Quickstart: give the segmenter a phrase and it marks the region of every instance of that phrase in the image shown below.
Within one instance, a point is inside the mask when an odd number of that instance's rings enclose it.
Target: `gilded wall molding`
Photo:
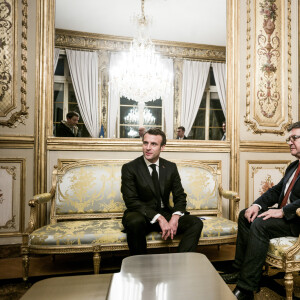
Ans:
[[[290,160],[247,160],[246,163],[245,186],[246,184],[245,195],[245,206],[247,207],[253,203],[256,199],[270,188],[279,182],[284,174],[287,167],[291,162]]]
[[[109,73],[110,55],[108,51],[104,51],[100,50],[98,51],[99,55],[99,67],[100,89],[100,116],[101,122],[104,128],[104,136],[107,136],[107,122],[108,100],[108,91]]]
[[[247,52],[246,79],[246,114],[243,121],[254,134],[270,133],[280,135],[284,135],[287,127],[292,121],[292,116],[291,112],[292,105],[291,92],[292,88],[291,67],[291,1],[287,0],[287,18],[284,13],[286,7],[284,0],[255,0],[253,5],[251,0],[247,0],[247,30],[246,34]],[[287,96],[285,94],[285,80],[282,74],[287,64],[288,71]],[[251,11],[251,6],[255,7],[255,12]],[[285,31],[286,19],[287,21],[287,32]],[[287,56],[287,61],[283,61],[285,56]],[[287,42],[287,49],[285,46],[285,42]],[[287,33],[287,40],[284,34]],[[288,120],[286,123],[286,114]],[[252,19],[255,20],[253,25]],[[288,98],[287,102],[283,101]]]
[[[24,215],[25,193],[25,176],[26,170],[25,166],[26,160],[21,158],[0,158],[0,170],[4,170],[10,176],[7,178],[12,178],[8,181],[11,183],[2,182],[2,186],[0,188],[0,199],[1,209],[6,209],[5,211],[9,214],[7,220],[5,220],[5,224],[0,224],[0,236],[18,236],[22,234],[24,227]],[[11,205],[3,202],[10,200]],[[10,193],[7,189],[8,187],[12,188],[11,189]],[[12,197],[11,199],[7,199],[8,195]],[[6,180],[3,177],[2,180]]]
[[[0,4],[5,13],[5,17],[0,20],[3,26],[1,26],[0,39],[0,58],[3,66],[0,72],[0,84],[2,92],[0,96],[0,117],[6,116],[9,112],[17,107],[15,98],[14,87],[17,84],[13,74],[17,74],[15,64],[16,66],[16,55],[13,62],[13,53],[17,53],[16,49],[18,45],[17,32],[17,18],[18,13],[17,6],[17,1],[9,0],[2,0]],[[26,105],[27,83],[27,39],[28,21],[27,23],[28,15],[28,4],[27,0],[22,0],[22,29],[21,52],[21,86],[20,91],[21,95],[20,104],[21,106],[19,111],[13,112],[9,118],[4,121],[0,120],[0,125],[4,127],[5,126],[11,128],[15,127],[20,123],[25,124],[25,118],[28,118],[28,106]],[[13,11],[15,15],[11,21],[5,19],[7,14],[7,18]],[[10,29],[17,33],[9,33]],[[10,54],[6,53],[6,45]],[[8,25],[10,21],[12,25]]]
[[[182,82],[183,70],[182,72],[183,66],[183,60],[179,58],[175,58],[173,67],[174,69],[174,131],[173,135],[174,139],[177,135],[176,129],[180,126],[181,126],[181,116],[180,112],[181,112],[182,91]]]
[[[288,146],[285,142],[279,143],[281,142],[270,142],[270,141],[266,143],[266,141],[259,142],[251,141],[242,141],[240,144],[240,151],[243,152],[252,152],[256,153],[260,152],[267,153],[265,152],[276,153],[290,153],[290,150]]]
[[[115,36],[109,35],[99,34],[59,29],[55,29],[55,47],[80,49],[95,50],[103,50],[115,52],[116,51],[128,51],[129,49],[132,38]],[[153,40],[155,46],[155,50],[162,55],[170,57],[176,57],[200,60],[204,60],[222,62],[226,62],[226,47],[218,46],[194,44],[190,43],[176,42]]]

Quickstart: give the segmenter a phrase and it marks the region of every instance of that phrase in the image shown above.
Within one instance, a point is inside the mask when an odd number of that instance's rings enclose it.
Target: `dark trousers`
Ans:
[[[289,223],[283,218],[282,219],[272,218],[265,220],[262,218],[256,218],[251,224],[244,216],[246,209],[245,209],[240,212],[238,220],[238,232],[237,237],[235,261],[233,265],[236,268],[240,271],[237,285],[240,287],[250,291],[258,291],[262,270],[267,254],[270,239],[286,236],[292,236],[292,234]],[[260,211],[260,214],[264,211]]]
[[[131,255],[146,254],[147,250],[146,236],[149,232],[156,231],[160,233],[161,229],[158,222],[151,224],[145,216],[138,212],[127,212],[123,217],[122,221],[127,235],[127,241]],[[197,246],[201,233],[203,226],[203,222],[198,218],[194,216],[189,215],[185,215],[179,218],[178,225],[177,234],[184,234],[181,240],[178,248],[178,252],[196,252]],[[159,212],[167,219],[165,220],[169,221],[173,215],[167,212],[161,211]]]

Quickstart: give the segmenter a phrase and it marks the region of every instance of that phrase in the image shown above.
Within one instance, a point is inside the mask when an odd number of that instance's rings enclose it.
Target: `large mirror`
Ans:
[[[119,96],[118,101],[111,105],[111,96],[109,88],[109,71],[111,64],[111,56],[121,50],[128,50],[128,46],[136,31],[132,20],[135,14],[141,13],[141,0],[113,0],[109,1],[99,0],[87,0],[84,4],[79,0],[56,0],[55,21],[56,32],[54,58],[55,70],[54,74],[53,131],[54,136],[73,137],[71,136],[115,138],[138,138],[143,128],[160,127],[167,133],[168,138],[184,138],[196,140],[226,140],[226,61],[226,0],[195,0],[177,1],[145,0],[144,8],[146,16],[150,15],[151,23],[149,33],[163,59],[172,60],[173,78],[172,105],[165,105],[166,97],[158,97],[152,101],[145,102],[142,109],[137,100]],[[82,79],[74,79],[74,70],[70,56],[71,51],[96,52],[98,61],[97,88],[98,104],[93,103],[86,107],[86,98],[79,95],[84,86]],[[206,70],[200,72],[194,69]],[[66,131],[61,129],[67,127]]]

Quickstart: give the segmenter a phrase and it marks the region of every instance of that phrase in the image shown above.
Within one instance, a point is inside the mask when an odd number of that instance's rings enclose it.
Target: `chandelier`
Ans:
[[[173,78],[172,73],[165,68],[163,61],[158,54],[155,53],[155,47],[152,42],[149,33],[149,18],[144,15],[144,0],[141,0],[141,13],[134,18],[137,24],[137,34],[131,44],[129,52],[123,53],[121,54],[121,58],[118,65],[110,70],[110,81],[118,91],[120,97],[123,96],[138,102],[140,107],[144,107],[144,102],[153,101],[164,97],[169,93],[173,86]]]
[[[139,112],[138,108],[132,108],[126,116],[124,117],[125,123],[135,124],[139,124]],[[155,124],[156,119],[148,108],[144,108],[143,113],[143,120],[144,124],[148,125],[152,125]]]

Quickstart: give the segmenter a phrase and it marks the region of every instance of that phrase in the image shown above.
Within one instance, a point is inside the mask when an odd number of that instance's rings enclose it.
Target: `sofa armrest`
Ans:
[[[229,219],[236,222],[238,218],[239,210],[239,204],[240,198],[237,192],[228,190],[223,190],[223,189],[220,185],[219,188],[220,195],[226,199],[230,200],[230,214]]]
[[[28,201],[30,202],[28,204],[30,207],[30,218],[28,223],[28,227],[26,229],[26,234],[30,234],[32,232],[36,229],[37,229],[38,223],[37,217],[38,213],[38,206],[45,203],[49,202],[54,196],[54,191],[53,189],[49,192],[51,193],[45,193],[34,195],[32,199]]]

